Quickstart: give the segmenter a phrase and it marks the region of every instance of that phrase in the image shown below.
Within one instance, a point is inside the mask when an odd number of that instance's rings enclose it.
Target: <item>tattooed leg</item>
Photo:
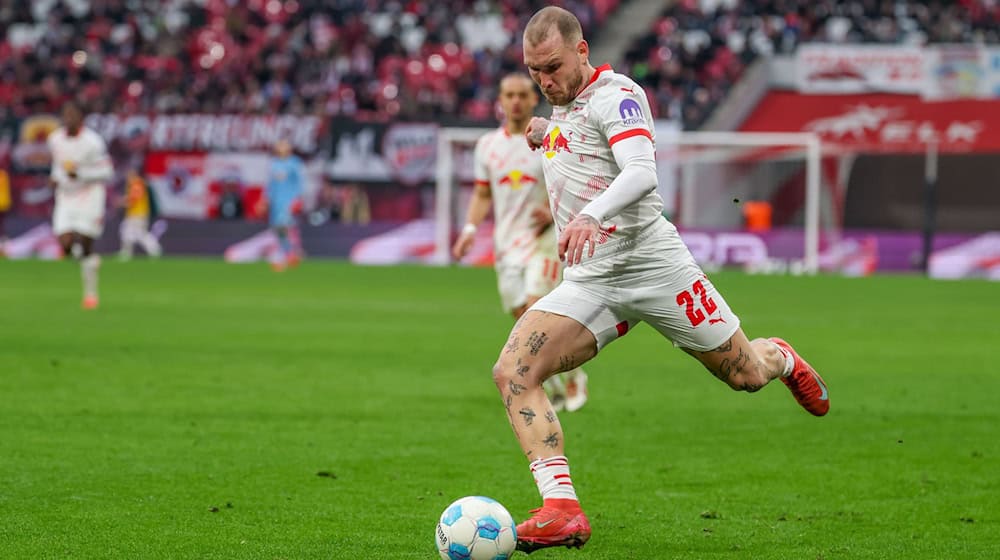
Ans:
[[[564,436],[557,416],[542,386],[544,381],[570,363],[577,365],[591,358],[596,352],[596,342],[589,330],[574,320],[560,315],[530,310],[521,317],[508,339],[493,370],[494,380],[501,394],[512,427],[526,456],[531,460],[563,455]]]
[[[775,344],[765,339],[756,339],[751,343],[741,329],[739,329],[730,339],[717,348],[707,351],[684,350],[700,361],[712,374],[735,390],[755,392],[780,375],[784,368],[784,359]]]

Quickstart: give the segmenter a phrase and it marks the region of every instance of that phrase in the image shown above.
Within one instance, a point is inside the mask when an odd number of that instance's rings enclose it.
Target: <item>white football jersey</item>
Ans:
[[[47,141],[52,157],[52,167],[50,175],[57,185],[57,195],[61,192],[70,192],[93,186],[103,187],[106,180],[110,179],[113,172],[112,165],[105,142],[98,133],[84,125],[75,136],[69,136],[64,127],[58,128],[48,136]],[[75,166],[78,177],[71,180],[66,170],[67,162]]]
[[[559,232],[591,201],[604,192],[620,172],[611,148],[617,141],[636,136],[644,136],[656,143],[652,115],[644,90],[628,77],[614,72],[608,64],[599,67],[589,83],[569,105],[554,107],[542,146],[542,163],[555,223]],[[608,217],[602,228],[594,259],[615,249],[616,242],[630,238],[662,217],[663,201],[654,190],[616,216]]]
[[[539,251],[546,251],[555,254],[555,232],[550,228],[539,238],[532,223],[531,211],[536,208],[544,208],[548,203],[542,169],[541,152],[531,150],[523,134],[513,135],[508,133],[504,126],[479,138],[476,145],[474,157],[475,164],[474,177],[477,185],[489,185],[492,195],[495,226],[494,232],[495,260],[497,266],[524,267],[532,255]]]

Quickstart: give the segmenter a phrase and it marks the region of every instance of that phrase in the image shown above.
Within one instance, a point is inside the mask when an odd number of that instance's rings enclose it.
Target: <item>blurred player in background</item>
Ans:
[[[119,230],[121,245],[119,257],[123,260],[131,259],[135,245],[139,244],[148,255],[155,258],[160,256],[162,252],[158,239],[150,231],[150,223],[155,215],[155,199],[147,183],[137,171],[133,169],[128,171],[126,182],[126,190],[124,202],[125,214]]]
[[[495,218],[494,241],[497,282],[503,308],[517,319],[530,307],[558,284],[561,274],[548,199],[542,174],[542,156],[529,147],[524,134],[538,101],[534,85],[528,75],[517,73],[505,76],[500,82],[499,99],[505,122],[501,127],[481,137],[475,147],[475,189],[467,213],[466,223],[453,248],[454,257],[461,260],[471,248],[478,227],[493,207]],[[546,379],[545,386],[555,410],[576,411],[587,401],[586,373],[579,368]]]
[[[295,266],[300,261],[300,251],[293,243],[292,237],[297,235],[296,224],[294,215],[301,204],[301,197],[304,191],[305,171],[301,158],[293,154],[290,142],[284,139],[278,141],[275,146],[275,155],[271,163],[266,191],[266,200],[262,200],[268,211],[269,225],[279,240],[279,253],[272,263],[274,270],[283,270],[288,266]]]
[[[519,549],[528,552],[550,546],[583,546],[592,532],[572,484],[560,423],[541,385],[553,373],[584,363],[642,320],[701,362],[712,373],[735,390],[755,392],[774,379],[782,379],[802,407],[815,416],[825,415],[829,408],[827,389],[821,378],[783,339],[748,339],[740,327],[740,321],[691,256],[674,227],[661,216],[662,202],[658,194],[652,116],[644,90],[630,79],[605,66],[596,69],[589,63],[589,48],[576,17],[562,8],[546,7],[535,14],[524,29],[524,60],[533,79],[553,106],[551,120],[532,119],[526,132],[530,145],[543,148],[543,165],[558,233],[558,251],[567,268],[563,282],[528,310],[515,326],[494,368],[494,379],[502,395],[513,430],[528,460],[544,504],[516,529]],[[642,422],[622,420],[621,431],[642,430]]]
[[[55,204],[53,212],[53,232],[57,236],[64,255],[71,255],[80,261],[83,289],[83,309],[95,309],[98,305],[98,273],[101,258],[93,252],[93,242],[103,234],[106,197],[105,182],[112,178],[113,168],[104,140],[93,130],[83,126],[84,114],[80,106],[71,101],[62,106],[62,125],[48,136],[47,141],[52,157],[50,184],[55,188]]]

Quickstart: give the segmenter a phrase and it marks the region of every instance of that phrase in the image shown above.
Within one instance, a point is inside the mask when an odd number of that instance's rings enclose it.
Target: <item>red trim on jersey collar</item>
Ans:
[[[632,129],[615,135],[609,138],[609,147],[622,140],[637,136],[645,136],[652,141],[652,136],[649,130],[639,128],[641,129]]]
[[[611,65],[606,63],[596,68],[594,73],[591,78],[588,82],[581,90],[581,92],[586,89],[596,81],[601,73],[605,71],[609,71],[613,72]]]

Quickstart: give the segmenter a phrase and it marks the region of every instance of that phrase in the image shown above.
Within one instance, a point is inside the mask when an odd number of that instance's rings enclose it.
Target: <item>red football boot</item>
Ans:
[[[81,306],[83,310],[93,310],[97,309],[99,305],[99,301],[97,296],[89,295],[83,298]]]
[[[542,507],[532,510],[533,516],[516,527],[517,537],[517,549],[528,554],[542,548],[561,546],[581,548],[591,536],[589,521],[576,500],[564,499],[545,499]]]
[[[813,415],[820,416],[827,414],[830,406],[826,384],[817,372],[806,361],[802,359],[788,343],[780,338],[772,337],[770,340],[791,354],[794,359],[794,365],[792,373],[787,377],[781,377],[782,382],[788,387],[800,405]]]

